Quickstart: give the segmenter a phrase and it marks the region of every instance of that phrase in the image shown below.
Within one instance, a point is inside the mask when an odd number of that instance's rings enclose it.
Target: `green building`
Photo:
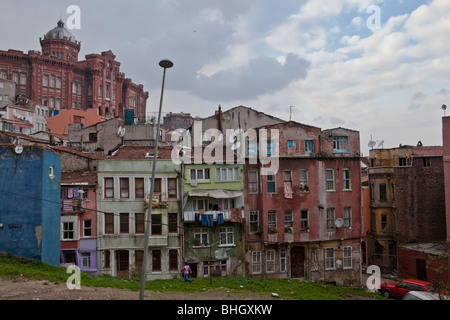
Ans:
[[[184,164],[183,169],[183,194],[184,242],[184,259],[191,267],[194,277],[221,276],[242,276],[244,271],[244,244],[243,211],[244,203],[243,164]]]

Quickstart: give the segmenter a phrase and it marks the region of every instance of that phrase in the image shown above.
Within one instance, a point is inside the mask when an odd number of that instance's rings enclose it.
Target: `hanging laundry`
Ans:
[[[73,198],[73,188],[69,188],[68,191],[68,198],[71,199]]]
[[[207,214],[207,216],[208,226],[212,227],[214,222],[214,218],[213,214]]]
[[[284,197],[290,199],[292,199],[293,195],[292,186],[292,182],[289,181],[285,181],[284,184]]]
[[[199,213],[195,213],[195,224],[199,224],[200,220],[200,214]]]
[[[204,215],[201,215],[202,222],[202,226],[207,226],[208,224],[208,220],[206,219],[208,219],[207,215],[203,214]]]
[[[217,218],[217,223],[220,224],[224,224],[224,220],[223,213],[218,213]]]
[[[72,202],[72,200],[63,200],[63,211],[66,212],[73,211]]]
[[[76,186],[73,190],[73,196],[74,198],[78,198],[79,197],[79,193],[78,192],[79,188],[77,187]]]

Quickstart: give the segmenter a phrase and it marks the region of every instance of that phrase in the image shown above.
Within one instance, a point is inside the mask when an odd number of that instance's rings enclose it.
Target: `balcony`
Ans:
[[[80,199],[65,199],[67,200],[63,200],[61,210],[62,214],[82,214],[86,212],[86,203],[84,200]]]
[[[185,211],[183,214],[185,224],[186,223],[197,223],[204,224],[204,219],[207,221],[209,220],[216,224],[222,222],[236,222],[241,223],[243,218],[243,211],[239,208],[229,210],[213,211],[201,211],[203,212]],[[207,219],[203,218],[203,216],[208,217]]]

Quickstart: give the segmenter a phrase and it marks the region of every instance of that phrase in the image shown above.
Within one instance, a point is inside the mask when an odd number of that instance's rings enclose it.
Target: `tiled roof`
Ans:
[[[116,160],[148,160],[153,159],[155,148],[146,146],[123,146],[114,153],[114,155],[106,157],[109,159]],[[172,146],[158,146],[158,159],[170,160],[171,158],[172,151],[174,147]]]
[[[77,155],[82,157],[94,159],[105,159],[105,156],[100,155],[96,154],[89,153],[85,153],[76,149],[70,148],[71,147],[55,146],[49,146],[49,148],[57,151],[61,151]]]
[[[97,172],[95,171],[74,171],[72,172],[62,172],[61,175],[61,184],[75,184],[88,183],[88,185],[96,185],[97,179]]]
[[[443,155],[443,147],[441,146],[416,146],[414,147],[413,148],[413,154],[416,155],[428,156],[437,155]]]

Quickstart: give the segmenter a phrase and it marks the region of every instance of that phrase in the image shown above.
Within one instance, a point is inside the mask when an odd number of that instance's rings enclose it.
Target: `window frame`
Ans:
[[[268,173],[266,176],[266,193],[269,194],[276,194],[277,189],[276,182],[276,174],[272,171],[268,171]],[[269,188],[269,185],[272,185],[273,183],[273,187]],[[273,191],[269,191],[272,190],[273,188]],[[270,176],[270,181],[269,179]]]
[[[326,215],[326,221],[327,231],[335,231],[336,229],[335,223],[336,215],[335,208],[327,208]],[[331,214],[333,215],[330,215]]]
[[[336,268],[336,252],[335,248],[331,247],[327,247],[326,249],[325,247],[325,270],[335,270]],[[329,254],[332,253],[331,255]]]
[[[163,227],[162,218],[162,214],[156,214],[152,213],[151,216],[151,235],[154,236],[161,236],[163,233]],[[155,218],[159,218],[159,221],[155,221]],[[159,232],[158,234],[158,230],[159,228]]]
[[[135,234],[145,234],[145,213],[140,212],[136,212],[135,214],[134,212],[135,217],[134,222],[135,220]]]
[[[177,184],[177,178],[168,178],[167,181],[168,195],[168,199],[177,199],[178,195]],[[174,186],[172,185],[171,187],[171,183],[175,185]],[[172,190],[172,194],[171,192]]]
[[[343,269],[351,269],[353,268],[352,249],[354,249],[350,246],[344,246],[343,251]]]
[[[120,213],[119,214],[119,233],[122,234],[129,234],[130,232],[130,222],[129,224],[130,219],[130,215],[131,214],[122,212]]]
[[[249,194],[257,194],[259,193],[258,174],[258,170],[254,169],[252,169],[248,171],[248,190]],[[252,175],[254,174],[255,181],[252,181],[253,179]]]
[[[328,192],[332,192],[336,191],[335,180],[335,174],[334,169],[326,169],[325,175],[326,183],[326,191]],[[328,174],[330,172],[332,173],[332,177],[329,177]],[[332,186],[330,189],[329,185],[331,182]]]
[[[122,199],[130,199],[130,178],[126,177],[120,177],[119,180],[119,198]],[[127,181],[127,185],[124,187],[122,183],[123,182]],[[126,193],[125,197],[124,194],[124,190]]]
[[[114,199],[115,197],[115,193],[114,178],[112,177],[104,177],[104,199]],[[107,192],[108,190],[111,191],[112,189],[112,196],[107,196]],[[112,186],[108,186],[107,181],[112,181]]]
[[[275,250],[266,250],[266,273],[275,273],[276,263],[276,255]]]
[[[305,153],[313,153],[314,151],[314,141],[312,140],[305,140]]]
[[[262,272],[262,266],[261,251],[252,251],[251,256],[251,264],[252,262],[251,269],[251,273],[254,274],[261,274]]]
[[[345,168],[342,170],[343,180],[343,191],[350,191],[352,190],[351,177],[351,171],[349,168]],[[345,175],[348,174],[348,176]]]
[[[135,177],[134,179],[135,195],[135,199],[144,199],[145,197],[145,179],[141,177]],[[143,194],[142,195],[142,196],[139,195]]]
[[[259,230],[259,211],[257,210],[250,210],[249,213],[249,232],[252,233],[257,233]],[[255,227],[256,225],[256,229]]]
[[[349,151],[349,145],[348,136],[334,136],[333,139],[333,153],[348,153]]]
[[[234,239],[234,228],[230,227],[221,227],[220,229],[219,227],[219,232],[220,246],[230,246],[235,244]]]
[[[115,214],[113,213],[104,213],[104,230],[103,230],[105,235],[110,235],[115,233]],[[110,229],[112,226],[112,231],[108,231],[109,227]]]

